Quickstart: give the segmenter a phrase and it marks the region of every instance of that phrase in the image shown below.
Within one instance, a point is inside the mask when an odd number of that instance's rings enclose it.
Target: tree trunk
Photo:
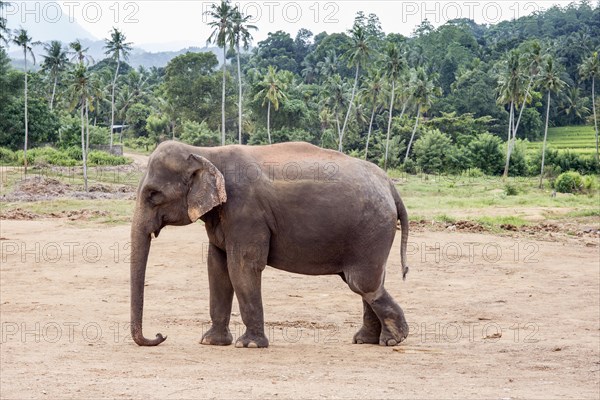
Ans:
[[[50,103],[50,109],[52,112],[53,108],[54,101],[56,89],[57,84],[58,74],[56,74],[54,80],[52,93]]]
[[[241,72],[240,57],[240,53],[239,44],[236,45],[237,54],[237,58],[238,80],[239,91],[238,108],[238,128],[239,144],[242,145],[242,98],[243,94],[242,87]]]
[[[86,102],[83,98],[81,104],[80,110],[81,124],[81,141],[82,155],[83,167],[84,189],[87,193],[88,190],[87,171],[87,162],[85,142],[85,131],[84,114],[84,110]]]
[[[351,96],[351,98],[342,128],[340,138],[339,149],[340,153],[343,149],[342,143],[345,132],[345,131],[353,103],[358,82],[359,72],[360,66],[357,64],[354,84]]]
[[[25,127],[24,148],[24,172],[27,176],[28,163],[27,159],[28,137],[28,78],[27,63],[26,48],[24,48],[25,77],[24,94],[24,123]]]
[[[503,174],[503,178],[507,178],[508,176],[509,166],[510,162],[510,158],[512,150],[512,133],[514,113],[514,104],[511,100],[510,106],[509,121],[509,127],[507,145],[507,153],[505,166]]]
[[[110,138],[110,149],[112,152],[113,142],[114,119],[115,109],[115,95],[116,81],[117,81],[120,64],[120,59],[121,58],[117,57],[117,67],[116,69],[112,87],[111,102],[111,115]]]
[[[594,123],[595,128],[596,150],[596,159],[597,163],[600,163],[599,148],[599,137],[598,124],[596,112],[595,97],[595,76],[592,76],[592,103],[593,107]]]
[[[131,235],[130,277],[131,307],[131,335],[136,344],[140,346],[155,346],[163,342],[167,338],[158,333],[155,339],[146,339],[143,335],[142,328],[143,314],[145,274],[151,239],[149,233],[145,233],[141,227],[144,222],[139,216],[139,210],[135,211],[132,224]]]
[[[392,90],[389,109],[389,115],[387,131],[386,146],[385,150],[384,163],[384,170],[387,171],[387,163],[388,159],[389,147],[391,129],[393,110],[394,99],[395,93],[395,82],[396,81],[392,80]]]
[[[414,138],[417,129],[420,116],[420,104],[417,104],[417,115],[415,123],[407,149],[404,161],[404,163],[406,163]]]
[[[87,154],[89,154],[89,102],[86,98],[86,160],[87,158]]]
[[[525,106],[527,102],[527,98],[529,97],[529,93],[532,85],[533,83],[533,78],[530,78],[530,79],[521,108],[515,125],[513,131],[513,141],[515,137],[516,139],[516,135]]]
[[[270,130],[270,115],[271,103],[272,102],[268,101],[268,105],[267,120],[267,126],[268,138],[269,144],[272,144]]]
[[[372,126],[376,109],[378,107],[374,106],[372,112],[372,114],[370,120],[367,138],[366,142],[365,153],[364,159],[367,160],[370,137],[372,130]]]
[[[226,139],[225,137],[226,133],[225,128],[225,107],[226,85],[226,46],[224,46],[223,49],[224,60],[223,63],[223,68],[222,75],[223,73],[222,86],[222,136],[221,143],[223,147],[225,144]]]
[[[552,92],[548,91],[548,97],[547,101],[548,103],[547,105],[546,118],[544,136],[542,152],[541,168],[540,179],[539,188],[542,189],[543,185],[544,163],[545,165],[545,155],[547,136],[548,129],[549,115],[551,97],[551,93]]]

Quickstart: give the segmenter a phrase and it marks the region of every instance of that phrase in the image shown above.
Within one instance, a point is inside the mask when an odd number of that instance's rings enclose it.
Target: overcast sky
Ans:
[[[364,0],[347,1],[275,1],[236,1],[244,13],[253,16],[252,22],[260,29],[253,34],[256,42],[265,39],[268,32],[283,30],[294,36],[300,28],[307,28],[316,34],[325,30],[329,33],[345,31],[350,28],[357,12],[362,11],[367,15],[372,12],[378,16],[386,33],[395,32],[410,36],[416,25],[427,19],[436,27],[448,20],[461,17],[470,18],[479,23],[493,24],[503,20],[509,20],[548,8],[554,5],[567,6],[570,1],[523,1],[511,0],[489,1],[372,1]],[[4,11],[11,26],[54,23],[56,28],[58,18],[73,24],[77,23],[97,39],[105,38],[112,26],[116,26],[124,31],[128,40],[138,46],[152,51],[177,49],[188,46],[204,46],[210,30],[202,13],[217,2],[207,1],[156,0],[134,1],[15,1]]]

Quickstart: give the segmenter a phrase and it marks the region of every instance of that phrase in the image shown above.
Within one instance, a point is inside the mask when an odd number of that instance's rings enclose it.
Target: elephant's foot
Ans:
[[[241,348],[267,348],[269,344],[267,337],[262,333],[252,333],[246,332],[239,338],[237,340],[234,347]]]
[[[400,320],[388,319],[385,320],[383,325],[381,334],[379,338],[379,344],[383,346],[394,346],[400,343],[405,340],[409,332],[409,328],[407,323],[403,316]]]
[[[353,344],[375,344],[379,343],[380,337],[380,329],[376,330],[371,327],[364,326],[353,336]]]
[[[211,327],[203,336],[200,343],[204,345],[215,345],[224,346],[232,344],[233,338],[228,328],[215,329],[215,327]]]

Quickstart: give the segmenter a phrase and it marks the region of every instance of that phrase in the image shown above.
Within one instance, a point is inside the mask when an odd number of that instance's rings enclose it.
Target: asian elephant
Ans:
[[[195,147],[169,140],[159,145],[149,158],[148,168],[139,185],[131,230],[131,335],[139,346],[155,346],[167,339],[158,333],[154,339],[144,338],[142,330],[145,272],[152,236],[157,237],[165,225],[188,225],[200,219],[204,222],[209,240],[208,273],[210,292],[209,308],[212,326],[201,339],[201,344],[228,345],[233,342],[229,327],[234,292],[237,297],[246,332],[236,341],[236,347],[267,347],[261,295],[261,275],[266,265],[290,272],[312,275],[338,274],[363,301],[363,325],[353,338],[353,343],[371,343],[392,346],[401,343],[408,335],[408,326],[401,308],[384,288],[385,266],[395,235],[398,218],[401,226],[401,258],[403,278],[408,270],[406,257],[409,223],[406,208],[389,177],[374,164],[305,143],[287,143],[264,146],[244,146],[234,145],[212,148]]]

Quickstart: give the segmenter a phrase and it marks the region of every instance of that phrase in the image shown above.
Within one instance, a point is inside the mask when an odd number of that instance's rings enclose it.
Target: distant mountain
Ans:
[[[7,25],[12,30],[22,27],[26,29],[34,41],[40,41],[46,43],[52,40],[59,40],[66,46],[75,39],[80,39],[84,47],[89,47],[88,54],[97,62],[107,57],[104,51],[104,41],[95,37],[75,21],[71,22],[67,14],[63,14],[59,21],[51,22],[44,18],[35,21],[33,17],[23,23],[15,18],[8,18]],[[173,42],[166,44],[150,44],[146,46],[151,49],[179,48],[182,50],[149,52],[139,47],[134,46],[129,58],[128,63],[135,68],[139,66],[150,67],[165,67],[171,59],[187,52],[204,52],[213,51],[221,64],[223,59],[222,51],[217,48],[210,47],[190,47],[182,48],[186,44]],[[10,46],[8,53],[14,67],[20,69],[24,68],[22,51],[14,46]],[[41,55],[44,53],[43,46],[34,47],[37,64],[33,69],[37,69],[44,59]],[[31,60],[27,63],[31,68]]]
[[[170,60],[182,54],[189,52],[214,52],[221,64],[223,59],[222,50],[215,47],[190,47],[175,51],[149,52],[134,46],[129,56],[127,63],[135,68],[142,66],[146,68],[155,67],[163,67],[167,65]],[[95,63],[107,57],[104,48],[105,43],[101,40],[95,40],[81,39],[83,46],[89,48],[88,53],[93,59]],[[13,67],[23,69],[24,65],[22,52],[14,47],[10,48],[9,54]],[[43,46],[38,46],[34,48],[37,64],[33,69],[37,69],[44,59],[42,56],[44,53]],[[69,41],[65,41],[61,40],[66,47],[70,41],[74,39],[70,37]],[[27,63],[31,68],[31,61]]]

